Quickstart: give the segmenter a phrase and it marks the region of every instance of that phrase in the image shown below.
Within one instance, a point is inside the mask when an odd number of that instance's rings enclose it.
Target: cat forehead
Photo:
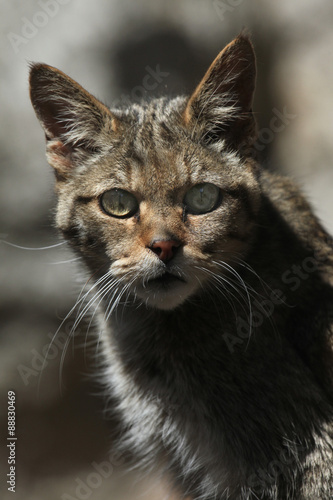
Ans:
[[[141,126],[148,123],[169,120],[174,121],[177,116],[185,109],[187,98],[185,97],[179,96],[175,98],[162,97],[160,98],[154,98],[149,101],[144,101],[140,103],[133,103],[125,108],[123,109],[111,109],[112,113],[121,119],[123,118],[128,119]]]
[[[148,103],[138,104],[134,104],[123,110],[111,110],[112,114],[119,120],[119,129],[125,144],[130,142],[132,153],[144,158],[149,151],[156,150],[157,153],[159,147],[167,148],[175,145],[176,137],[180,138],[180,135],[183,135],[181,114],[185,104],[185,98],[168,99],[165,98],[154,99]]]
[[[116,116],[123,124],[121,138],[111,154],[115,156],[116,161],[111,161],[110,167],[118,171],[123,169],[123,174],[127,175],[130,169],[146,174],[156,171],[160,177],[162,172],[168,177],[176,178],[181,174],[182,178],[186,174],[188,179],[199,178],[209,175],[217,177],[225,167],[231,168],[235,166],[239,169],[240,161],[235,154],[228,151],[215,153],[213,148],[207,148],[195,140],[191,131],[187,130],[184,123],[182,114],[187,98],[179,97],[173,99],[161,98],[142,105],[133,105],[122,112],[117,110],[114,112]]]
[[[172,191],[188,187],[197,183],[208,182],[228,187],[241,181],[244,173],[243,164],[237,154],[229,151],[217,152],[194,139],[190,130],[186,128],[182,114],[187,98],[179,97],[173,99],[161,98],[142,104],[134,104],[123,110],[110,110],[120,123],[115,136],[110,135],[110,144],[106,145],[105,152],[99,159],[95,158],[93,164],[82,165],[81,183],[75,185],[75,189],[88,196],[93,192],[97,194],[114,187],[130,190],[137,193],[150,193],[150,197],[159,198]]]
[[[153,143],[149,144],[141,153],[137,151],[133,142],[127,140],[121,148],[116,148],[112,151],[93,167],[82,172],[81,183],[74,182],[73,191],[87,196],[94,194],[99,195],[106,191],[115,187],[128,190],[151,200],[171,199],[195,184],[206,182],[212,183],[227,188],[231,188],[243,182],[247,184],[249,182],[247,169],[243,167],[236,155],[228,152],[222,159],[214,155],[210,156],[203,150],[190,143],[185,151],[182,147],[165,148]]]

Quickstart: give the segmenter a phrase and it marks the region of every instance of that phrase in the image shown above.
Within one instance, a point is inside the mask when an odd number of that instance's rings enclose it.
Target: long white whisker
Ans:
[[[108,288],[114,284],[117,281],[113,279],[111,283],[109,281],[103,284],[102,288],[97,289],[97,291],[88,302],[88,303],[83,306],[85,307],[79,309],[73,326],[73,330],[75,330],[82,319],[95,301],[102,295],[105,289],[110,289]],[[98,284],[102,283],[108,279],[110,275],[112,274],[108,273],[107,274],[103,276],[103,279],[99,281],[101,282]],[[89,290],[88,294],[90,295],[91,291],[93,287]],[[87,295],[87,293],[84,297],[84,299]],[[81,304],[82,306],[82,302],[81,300]]]
[[[201,282],[199,278],[200,277],[195,276],[202,290],[209,294],[214,305],[221,324],[222,324],[222,319],[220,315],[220,309],[218,304],[216,303],[214,294],[210,292],[210,288],[213,288],[213,290],[217,289],[222,295],[228,303],[230,306],[236,317],[237,315],[235,306],[228,296],[229,295],[225,293],[226,289],[224,285],[221,287],[209,281],[204,286]],[[203,271],[207,270],[204,268],[199,268]]]
[[[44,369],[45,369],[50,350],[57,336],[64,324],[70,317],[78,306],[78,305],[82,303],[95,287],[101,282],[107,278],[108,273],[102,276],[98,281],[94,283],[86,293],[82,296],[84,290],[87,284],[87,283],[84,284],[76,301],[74,305],[62,320],[59,326],[54,334],[52,338],[45,354],[43,363],[38,383],[38,393],[40,392],[40,388],[42,379],[42,374]],[[63,349],[62,358],[68,347],[70,341],[73,336],[75,329],[72,327]],[[60,387],[61,389],[61,367],[60,369],[60,374],[59,379]],[[60,365],[62,367],[63,363],[62,361]]]
[[[101,289],[97,290],[93,297],[89,301],[79,313],[76,318],[70,332],[62,353],[60,365],[60,383],[61,381],[61,374],[64,363],[67,350],[71,338],[74,338],[75,332],[78,326],[87,312],[91,307],[101,296],[103,297],[115,283],[114,279],[110,282],[104,283]],[[90,294],[92,289],[96,287],[97,284],[100,284],[107,280],[112,274],[108,272],[100,278],[88,291],[79,301],[82,306],[82,301]],[[86,334],[86,338],[89,331],[89,328]],[[95,308],[94,315],[97,309]]]
[[[48,263],[51,265],[53,265],[66,264],[71,263],[76,261],[81,260],[81,257],[77,257],[72,259],[62,261],[52,262]]]
[[[261,276],[245,261],[241,258],[234,255],[233,258],[236,264],[244,268],[249,271],[252,275],[256,277],[264,289],[269,289],[271,292],[272,290],[269,284],[263,280]]]
[[[206,273],[212,276],[215,281],[219,283],[224,291],[228,290],[228,292],[228,295],[233,297],[236,302],[240,305],[246,314],[247,314],[247,312],[238,297],[231,292],[227,288],[230,287],[235,291],[243,298],[243,297],[238,287],[234,284],[230,278],[226,278],[225,276],[218,275],[212,271],[207,269],[203,269]],[[234,312],[235,316],[236,314],[236,310],[234,305],[226,294],[223,294],[232,308]],[[222,292],[221,288],[219,290]]]
[[[108,283],[108,286],[103,286],[101,293],[96,293],[94,297],[94,301],[92,303],[90,307],[92,306],[94,302],[98,301],[92,314],[86,331],[85,339],[86,339],[85,343],[87,343],[87,340],[93,320],[97,311],[98,311],[101,303],[108,294],[113,290],[111,302],[113,298],[119,291],[119,286],[121,279],[112,278],[114,279]],[[97,350],[100,342],[100,338],[99,338],[96,346]],[[110,304],[106,307],[110,308]],[[104,319],[106,315],[104,312]]]
[[[0,240],[0,242],[12,247],[23,250],[36,251],[41,251],[50,249],[54,248],[67,244],[67,242],[65,241],[52,245],[43,247],[26,247],[15,244],[12,243],[5,240]]]
[[[253,317],[252,305],[250,296],[248,288],[243,279],[237,271],[231,266],[225,262],[218,262],[214,261],[215,264],[220,266],[228,270],[235,276],[236,276],[242,285],[247,297],[249,308],[249,342],[252,333]]]
[[[119,294],[116,298],[115,302],[113,303],[111,308],[109,310],[105,316],[106,321],[107,321],[117,306],[120,302],[121,299],[125,292],[129,290],[135,279],[134,277],[132,280],[125,285]],[[127,302],[126,300],[125,303]]]

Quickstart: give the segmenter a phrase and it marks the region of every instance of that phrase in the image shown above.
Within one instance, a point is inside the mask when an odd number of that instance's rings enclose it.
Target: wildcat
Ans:
[[[89,271],[92,297],[86,308],[98,306],[105,380],[123,420],[123,442],[145,466],[166,474],[180,498],[211,500],[287,500],[333,499],[333,400],[332,373],[333,293],[333,243],[298,190],[289,180],[263,170],[255,155],[256,125],[252,110],[256,65],[252,42],[242,33],[217,56],[190,97],[161,98],[119,109],[109,109],[61,71],[43,64],[33,64],[30,76],[30,99],[46,134],[47,160],[55,170],[58,201],[56,224]]]

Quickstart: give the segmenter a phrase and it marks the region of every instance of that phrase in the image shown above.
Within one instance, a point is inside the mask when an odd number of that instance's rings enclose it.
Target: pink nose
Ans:
[[[156,240],[148,247],[164,262],[168,261],[172,259],[176,250],[180,245],[180,244],[177,240],[173,240],[169,239],[171,240]]]

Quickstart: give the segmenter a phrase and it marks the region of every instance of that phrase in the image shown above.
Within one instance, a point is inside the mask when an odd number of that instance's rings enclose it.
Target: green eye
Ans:
[[[124,218],[133,216],[138,210],[139,206],[137,201],[135,197],[130,193],[124,190],[115,188],[106,192],[101,196],[100,201],[101,206],[105,212],[109,215],[120,218]]]
[[[194,186],[189,190],[185,196],[184,201],[185,206],[188,211],[194,214],[203,214],[212,211],[216,206],[219,200],[220,196],[220,191],[218,187],[212,184],[208,183],[202,183]]]

